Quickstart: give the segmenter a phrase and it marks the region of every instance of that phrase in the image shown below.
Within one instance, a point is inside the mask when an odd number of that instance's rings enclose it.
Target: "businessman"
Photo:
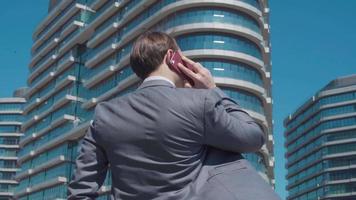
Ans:
[[[175,40],[167,34],[159,32],[147,32],[139,37],[134,44],[130,57],[130,63],[133,70],[139,78],[143,81],[136,91],[124,96],[100,103],[96,106],[94,118],[81,143],[72,180],[68,186],[68,200],[95,199],[98,195],[98,191],[104,181],[108,167],[112,172],[111,199],[120,200],[214,200],[218,199],[227,200],[242,200],[279,199],[270,188],[239,153],[258,151],[265,142],[264,134],[259,125],[233,100],[224,94],[215,84],[212,76],[209,71],[200,64],[192,61],[181,54]],[[175,52],[180,54],[184,62],[191,65],[192,70],[181,64],[178,65],[178,70],[169,66],[169,60]],[[187,76],[193,82],[187,82]]]

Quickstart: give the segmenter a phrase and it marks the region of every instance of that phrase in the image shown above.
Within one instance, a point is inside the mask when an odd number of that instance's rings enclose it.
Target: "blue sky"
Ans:
[[[283,127],[282,121],[289,114],[331,80],[337,77],[356,73],[356,1],[346,0],[270,0],[271,12],[271,29],[273,74],[274,123],[275,121],[274,133],[275,137],[276,181],[277,192],[284,198],[286,194],[284,187],[286,183],[284,177],[286,172],[284,168]],[[0,97],[11,96],[14,89],[26,85],[26,79],[28,72],[27,66],[30,58],[30,50],[32,43],[32,33],[35,27],[47,13],[48,0],[37,0],[33,1],[21,0],[2,1],[2,12],[0,12],[0,25],[1,29],[0,36]]]
[[[0,13],[0,68],[0,97],[7,97],[12,96],[13,90],[20,87],[26,86],[26,78],[28,74],[28,65],[30,58],[30,50],[32,43],[32,33],[37,24],[46,16],[48,7],[48,0],[34,0],[30,1],[26,0],[7,0],[2,2],[2,9]]]
[[[284,169],[283,126],[283,119],[330,81],[339,76],[343,76],[356,73],[356,1],[346,0],[270,0],[271,14],[271,24],[272,54],[273,70],[272,74],[273,82],[274,116],[273,116],[275,124],[274,131],[275,140],[276,176],[276,184],[277,192],[284,198],[286,194],[284,187],[286,183],[284,176],[286,172]]]

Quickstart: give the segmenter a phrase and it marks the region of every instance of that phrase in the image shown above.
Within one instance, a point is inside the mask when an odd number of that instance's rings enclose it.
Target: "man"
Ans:
[[[272,193],[266,183],[246,184],[250,188],[246,189],[244,182],[253,181],[261,178],[252,169],[239,153],[258,151],[265,142],[264,134],[259,126],[237,103],[225,95],[215,84],[212,76],[209,71],[200,64],[196,63],[182,55],[183,61],[193,66],[193,72],[180,63],[178,72],[169,67],[167,62],[174,52],[179,52],[179,48],[174,39],[166,34],[158,32],[149,32],[139,37],[133,47],[130,59],[132,69],[143,82],[137,90],[125,96],[100,103],[96,107],[93,121],[81,143],[79,154],[76,161],[76,169],[68,188],[68,199],[95,199],[98,195],[97,191],[103,183],[109,165],[112,172],[112,178],[111,199],[136,200],[144,200],[157,199],[161,200],[204,199],[208,200],[217,198],[226,200],[233,199],[272,199],[268,193]],[[235,187],[241,187],[247,190],[259,190],[260,185],[267,192],[261,197],[250,192],[246,197],[235,192]],[[194,88],[183,88],[191,87],[180,73],[184,73],[194,81]],[[240,175],[248,177],[239,179]],[[250,171],[255,173],[250,176]]]

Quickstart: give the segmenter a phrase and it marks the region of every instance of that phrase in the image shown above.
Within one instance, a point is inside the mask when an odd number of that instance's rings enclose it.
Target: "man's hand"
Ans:
[[[187,80],[184,80],[184,88],[193,88],[192,84]]]
[[[193,71],[189,69],[183,65],[179,63],[178,66],[180,70],[194,81],[194,88],[209,89],[215,88],[216,86],[213,78],[209,70],[205,68],[199,63],[197,63],[193,61],[186,57],[179,51],[183,61],[192,65],[193,67]]]

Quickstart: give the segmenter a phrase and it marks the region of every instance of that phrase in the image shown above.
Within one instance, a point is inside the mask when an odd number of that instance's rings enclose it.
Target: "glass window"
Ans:
[[[211,47],[213,49],[218,49],[234,51],[246,54],[257,58],[262,60],[262,55],[260,50],[258,46],[251,41],[242,37],[229,35],[230,34],[214,33],[194,33],[196,34],[182,35],[176,38],[178,44],[182,50],[187,51],[185,50],[203,49],[207,47]],[[187,43],[183,41],[187,40]]]

